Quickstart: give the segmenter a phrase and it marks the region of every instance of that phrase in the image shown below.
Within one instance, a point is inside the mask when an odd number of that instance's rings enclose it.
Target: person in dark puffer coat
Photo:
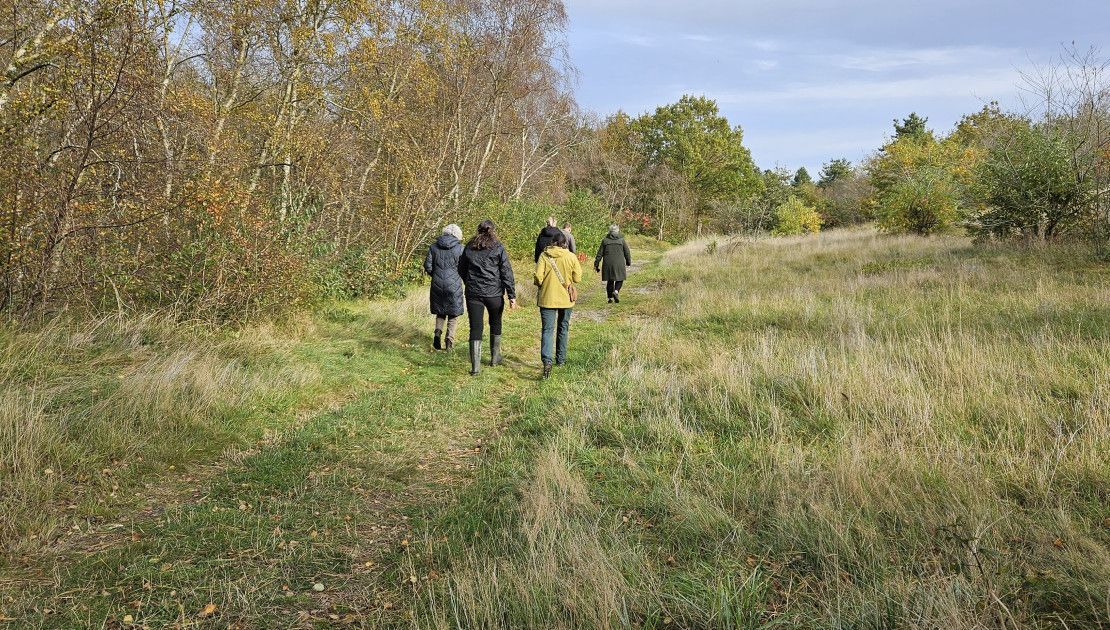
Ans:
[[[603,239],[594,262],[595,271],[602,273],[602,278],[607,284],[608,303],[619,303],[619,293],[627,276],[627,267],[632,264],[630,249],[620,231],[619,226],[611,225],[609,229],[609,234]]]
[[[499,365],[502,360],[501,350],[502,318],[505,308],[505,296],[509,298],[509,308],[513,309],[517,307],[515,280],[508,254],[499,239],[493,221],[485,220],[480,224],[476,235],[467,245],[460,260],[460,275],[465,284],[465,298],[470,327],[469,345],[470,349],[471,375],[477,375],[480,371],[485,310],[489,312],[491,366]]]
[[[538,262],[541,255],[548,246],[552,245],[556,236],[564,232],[557,227],[557,218],[550,215],[547,219],[546,226],[542,229],[537,238],[534,250],[534,262]]]
[[[446,325],[445,349],[451,350],[454,345],[458,319],[464,312],[464,292],[462,280],[459,274],[459,261],[463,254],[462,231],[458,225],[450,224],[443,229],[443,233],[429,249],[424,264],[424,270],[431,277],[430,300],[430,309],[435,318],[435,328],[433,346],[438,351],[444,346],[441,338]]]

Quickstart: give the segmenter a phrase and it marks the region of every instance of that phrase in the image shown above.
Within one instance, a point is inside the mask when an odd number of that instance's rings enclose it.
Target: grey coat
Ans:
[[[595,260],[595,269],[601,272],[603,281],[625,281],[627,274],[627,266],[632,264],[630,249],[623,236],[610,234],[603,239]]]
[[[432,315],[456,317],[464,313],[464,288],[459,272],[459,261],[463,254],[463,244],[455,237],[445,233],[430,247],[424,263],[424,270],[432,279],[430,294],[430,308]]]
[[[577,253],[576,244],[575,238],[572,233],[565,230],[563,230],[563,234],[564,234],[567,240],[568,244],[567,249],[572,253]]]

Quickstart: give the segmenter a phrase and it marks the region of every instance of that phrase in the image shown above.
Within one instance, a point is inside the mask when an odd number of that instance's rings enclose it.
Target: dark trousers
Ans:
[[[491,336],[498,336],[502,334],[502,317],[505,305],[503,297],[475,297],[467,296],[466,301],[466,307],[470,326],[469,341],[483,341],[484,311],[489,310],[489,327]]]
[[[611,298],[619,291],[620,291],[625,281],[617,281],[611,280],[607,282],[607,296]]]
[[[572,308],[546,308],[540,307],[541,321],[541,360],[545,366],[554,363],[561,365],[567,361],[567,351]]]

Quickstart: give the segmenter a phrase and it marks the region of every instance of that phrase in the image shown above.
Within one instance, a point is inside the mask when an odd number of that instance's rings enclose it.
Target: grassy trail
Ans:
[[[605,353],[603,297],[597,282],[589,282],[572,325],[572,364],[547,383],[538,383],[538,317],[533,306],[506,313],[505,365],[468,376],[464,323],[459,332],[461,342],[451,354],[430,351],[430,317],[423,317],[424,288],[400,303],[353,305],[329,312],[326,333],[294,351],[324,370],[335,389],[313,400],[285,427],[274,427],[248,448],[234,450],[212,462],[169,467],[169,477],[150,483],[114,509],[122,517],[74,529],[31,559],[13,562],[0,578],[0,622],[46,627],[200,625],[243,627],[286,627],[338,623],[369,627],[408,621],[420,577],[413,581],[406,556],[429,518],[457,503],[489,446],[545,388],[561,389],[565,381],[595,369]],[[518,265],[521,280],[531,275]]]

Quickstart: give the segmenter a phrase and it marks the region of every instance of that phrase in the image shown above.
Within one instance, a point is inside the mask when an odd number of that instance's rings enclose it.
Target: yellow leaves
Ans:
[[[199,617],[203,618],[211,616],[217,612],[217,606],[213,603],[207,603],[199,613]]]

